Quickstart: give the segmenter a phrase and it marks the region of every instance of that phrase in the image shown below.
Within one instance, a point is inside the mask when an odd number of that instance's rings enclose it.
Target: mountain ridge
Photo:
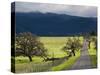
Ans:
[[[61,36],[70,35],[68,34],[73,35],[81,33],[85,33],[93,31],[97,31],[97,18],[89,17],[84,17],[74,16],[63,14],[47,13],[42,13],[38,12],[32,13],[34,12],[28,13],[15,13],[15,15],[13,13],[15,12],[12,12],[12,16],[15,16],[16,25],[16,33],[25,32],[30,32],[37,35],[41,35],[46,36],[44,35],[51,36]]]

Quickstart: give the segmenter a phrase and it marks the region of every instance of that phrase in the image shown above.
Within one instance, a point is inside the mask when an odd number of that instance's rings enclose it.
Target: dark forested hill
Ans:
[[[32,32],[33,34],[42,35],[46,35],[50,36],[48,35],[57,36],[57,35],[60,36],[71,35],[80,33],[84,33],[94,31],[98,30],[97,29],[97,21],[96,23],[97,19],[95,18],[89,18],[83,17],[73,16],[62,14],[47,13],[43,14],[44,13],[35,12],[37,13],[16,13],[15,15],[15,19],[16,23],[15,21],[16,27],[16,33],[25,32]]]

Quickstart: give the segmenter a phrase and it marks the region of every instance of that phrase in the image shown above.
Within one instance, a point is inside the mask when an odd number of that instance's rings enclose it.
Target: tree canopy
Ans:
[[[82,46],[82,43],[81,45],[80,41],[78,37],[77,38],[73,37],[75,38],[68,38],[66,44],[63,48],[64,51],[67,52],[68,55],[71,56],[72,56],[72,53],[75,57],[75,51],[79,50]]]
[[[27,32],[23,32],[25,33],[21,33],[17,35],[16,36],[16,41],[15,48],[16,46],[15,55],[17,56],[21,55],[29,57],[29,60],[32,61],[32,56],[38,56],[45,57],[46,55],[47,50],[44,46],[43,43],[41,43],[38,36],[31,34],[33,33]]]

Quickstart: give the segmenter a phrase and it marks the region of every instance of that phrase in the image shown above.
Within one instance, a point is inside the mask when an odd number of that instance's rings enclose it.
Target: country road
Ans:
[[[88,51],[88,43],[85,39],[83,45],[81,52],[81,56],[80,57],[69,70],[82,69],[88,69],[92,68],[91,63],[90,57]]]

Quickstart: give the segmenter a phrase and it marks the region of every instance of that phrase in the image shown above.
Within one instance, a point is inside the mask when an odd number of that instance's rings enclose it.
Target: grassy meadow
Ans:
[[[40,37],[41,42],[43,42],[45,47],[48,49],[48,53],[50,57],[54,56],[55,57],[60,57],[58,58],[66,56],[67,55],[63,50],[62,52],[62,47],[65,46],[66,43],[68,38],[71,38],[73,41],[73,37],[45,37]],[[81,37],[79,38],[81,43],[82,43],[83,39],[83,37]],[[74,37],[74,38],[78,38],[76,37]]]
[[[76,61],[80,56],[80,51],[77,52],[75,57],[72,57],[68,60],[61,59],[57,60],[44,62],[42,57],[33,56],[32,59],[34,61],[30,62],[29,61],[28,57],[21,56],[15,57],[15,72],[18,73],[32,72],[36,72],[51,71],[55,71],[67,69],[71,67]],[[47,53],[49,58],[55,57],[57,58],[61,58],[67,56],[67,53],[62,50],[62,47],[65,46],[67,39],[70,38],[73,40],[73,37],[45,37],[40,37],[40,40],[44,45],[46,49],[47,47],[48,51]],[[81,43],[83,43],[83,37],[79,37]],[[76,37],[74,37],[74,38],[78,38]]]

